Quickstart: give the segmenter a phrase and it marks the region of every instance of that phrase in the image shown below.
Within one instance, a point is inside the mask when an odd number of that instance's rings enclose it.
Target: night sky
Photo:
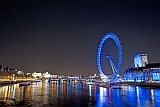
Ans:
[[[120,72],[122,74],[128,66],[133,66],[133,57],[135,53],[139,53],[141,51],[148,54],[148,61],[151,63],[156,62],[160,62],[160,2],[152,0],[113,0],[89,0],[72,0],[74,1],[66,0],[18,0],[1,0],[0,3],[0,64],[5,67],[20,69],[25,72],[30,72],[35,71],[39,72],[48,71],[54,74],[68,74],[77,75],[81,74],[84,75],[99,74],[96,63],[96,59],[97,49],[100,41],[105,34],[109,32],[114,32],[120,39],[123,51],[123,61],[122,68]],[[116,45],[112,39],[107,39],[103,46],[102,59],[102,67],[105,74],[111,74],[111,67],[108,59],[105,59],[105,55],[111,55],[115,58],[113,60],[116,66],[117,60],[117,50]]]

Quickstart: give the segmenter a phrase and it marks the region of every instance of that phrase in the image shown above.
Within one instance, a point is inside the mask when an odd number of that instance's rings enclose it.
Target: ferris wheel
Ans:
[[[119,71],[120,71],[122,63],[122,52],[123,54],[122,49],[121,42],[120,41],[116,34],[112,33],[114,32],[110,32],[105,35],[104,36],[101,40],[98,47],[97,56],[97,64],[98,70],[101,76],[105,76],[104,75],[101,65],[101,56],[103,45],[106,40],[110,38],[113,39],[116,44],[118,52],[117,65],[115,66],[112,60],[113,57],[111,56],[106,56],[106,58],[108,58],[110,62],[112,68],[113,74],[111,75],[119,75]]]

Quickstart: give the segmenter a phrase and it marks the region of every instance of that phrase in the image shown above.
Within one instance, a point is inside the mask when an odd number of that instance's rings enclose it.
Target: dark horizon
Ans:
[[[109,32],[114,32],[120,39],[123,51],[123,61],[122,68],[120,72],[122,74],[128,66],[133,66],[133,58],[135,53],[139,53],[141,51],[148,54],[148,63],[160,62],[160,52],[159,47],[160,35],[160,3],[156,0],[117,0],[118,1],[104,0],[97,1],[95,0],[81,1],[49,0],[44,1],[42,0],[37,1],[29,0],[1,0],[0,3],[0,57],[1,55],[0,65],[6,67],[19,69],[25,72],[30,72],[35,71],[39,72],[48,71],[55,74],[70,74],[77,75],[81,74],[84,75],[99,74],[96,63],[96,59],[97,49],[100,41],[105,34]],[[114,62],[116,65],[117,50],[116,45],[113,40],[109,39],[103,44],[103,55],[110,55],[114,56]],[[103,57],[102,66],[105,74],[111,74],[111,68],[108,60]]]

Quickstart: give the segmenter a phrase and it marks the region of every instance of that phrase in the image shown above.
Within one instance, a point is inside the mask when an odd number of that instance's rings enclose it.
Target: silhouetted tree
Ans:
[[[0,65],[0,72],[2,69],[2,65]]]
[[[6,68],[6,71],[8,71],[9,67],[8,69],[8,65]]]

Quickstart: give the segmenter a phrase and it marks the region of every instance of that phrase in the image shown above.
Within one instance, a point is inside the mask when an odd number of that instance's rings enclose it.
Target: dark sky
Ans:
[[[117,34],[121,41],[121,45],[123,46],[123,64],[120,72],[122,75],[127,66],[133,66],[133,58],[134,54],[140,52],[147,53],[149,62],[160,62],[160,2],[153,0],[113,0],[90,0],[43,0],[1,0],[0,3],[0,64],[4,67],[8,65],[9,68],[16,68],[26,72],[39,71],[48,71],[55,74],[73,74],[77,75],[81,74],[83,75],[98,74],[98,71],[96,63],[96,59],[97,49],[100,41],[105,34],[109,32],[113,32]],[[114,62],[116,66],[117,49],[116,45],[112,39],[107,39],[103,46],[102,53],[102,67],[105,74],[111,74],[111,68],[108,59],[105,59],[105,55],[110,55],[114,56]]]

